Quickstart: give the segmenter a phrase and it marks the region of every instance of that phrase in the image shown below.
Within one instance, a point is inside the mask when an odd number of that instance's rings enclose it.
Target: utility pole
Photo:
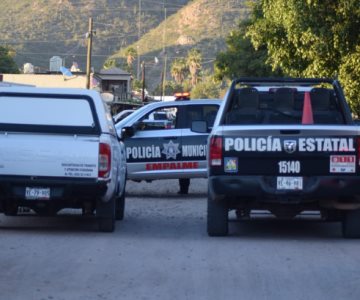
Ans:
[[[89,25],[88,32],[86,36],[88,40],[87,52],[87,56],[86,75],[86,89],[90,89],[90,82],[91,64],[92,46],[92,40],[94,32],[93,29],[93,21],[91,17],[89,19]]]
[[[163,95],[162,93],[163,99],[164,99],[166,91],[166,79],[167,63],[167,52],[165,51],[164,65],[163,76],[162,89]]]
[[[139,6],[138,23],[138,41],[140,40],[141,34],[141,0],[139,0]],[[139,81],[140,73],[140,61],[139,46],[137,46],[137,78]]]
[[[166,43],[166,26],[167,14],[167,10],[165,6],[165,0],[164,3],[164,20],[163,39],[163,45],[164,63],[164,67],[162,81],[162,93],[161,98],[164,99],[165,93],[166,78],[167,60]]]
[[[164,75],[163,71],[161,71],[160,80],[161,84],[160,93],[161,98],[160,96],[160,101],[164,101]]]
[[[144,104],[145,98],[145,61],[143,61],[141,65],[142,67],[142,101]]]

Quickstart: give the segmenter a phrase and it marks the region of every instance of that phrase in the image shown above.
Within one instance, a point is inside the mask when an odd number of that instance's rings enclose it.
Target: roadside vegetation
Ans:
[[[240,23],[239,28],[231,33],[227,40],[227,50],[218,54],[215,64],[215,75],[217,79],[228,79],[238,76],[275,76],[280,75],[296,77],[322,77],[339,78],[343,86],[352,110],[355,115],[360,115],[360,50],[360,8],[358,0],[341,0],[337,1],[325,0],[310,0],[306,1],[288,0],[262,0],[253,2],[251,18],[246,22]]]
[[[324,0],[310,0],[306,1],[288,0],[261,0],[248,2],[250,15],[247,19],[240,21],[238,28],[230,32],[226,40],[226,50],[217,53],[213,68],[204,68],[201,51],[194,48],[188,51],[187,59],[177,59],[172,62],[171,73],[175,86],[187,87],[192,93],[192,97],[211,97],[222,95],[231,79],[242,76],[249,77],[287,76],[296,77],[325,77],[336,78],[340,80],[351,108],[355,116],[360,116],[360,51],[360,8],[358,0],[342,0],[338,1]]]
[[[0,73],[19,73],[19,69],[17,65],[14,60],[14,58],[15,52],[11,49],[7,47],[0,46]]]

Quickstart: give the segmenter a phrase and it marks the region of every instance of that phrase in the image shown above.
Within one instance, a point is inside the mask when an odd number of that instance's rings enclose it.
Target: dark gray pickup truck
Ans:
[[[319,211],[323,220],[342,221],[343,236],[351,238],[360,237],[360,201],[358,196],[360,192],[360,142],[359,127],[355,125],[341,87],[338,81],[330,79],[257,79],[246,78],[233,81],[220,109],[208,141],[208,175],[209,181],[207,223],[207,231],[210,236],[223,236],[228,234],[228,212],[234,209],[239,218],[250,218],[255,210],[268,210],[277,218],[291,219],[305,211]]]

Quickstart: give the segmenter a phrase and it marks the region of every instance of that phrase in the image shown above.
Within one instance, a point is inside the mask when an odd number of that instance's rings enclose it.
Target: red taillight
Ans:
[[[210,142],[209,156],[210,160],[210,166],[221,166],[222,164],[222,138],[220,137],[211,137]]]
[[[356,152],[357,156],[358,164],[360,167],[360,138],[358,138],[360,137],[356,138],[356,144],[357,154]]]
[[[98,177],[103,178],[109,177],[111,168],[111,148],[109,144],[104,143],[100,143],[99,150],[99,160]]]

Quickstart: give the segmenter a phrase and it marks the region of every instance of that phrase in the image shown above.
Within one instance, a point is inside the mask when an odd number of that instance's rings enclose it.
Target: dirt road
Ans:
[[[231,222],[229,238],[209,238],[206,233],[206,180],[192,180],[189,196],[177,196],[178,185],[175,180],[160,181],[151,183],[128,183],[125,221],[117,223],[117,230],[111,234],[97,232],[95,220],[90,217],[85,219],[79,216],[60,216],[56,218],[12,217],[0,216],[0,270],[0,299],[22,300],[99,299],[263,299],[360,299],[360,244],[358,240],[345,240],[341,237],[340,224],[326,224],[313,221],[301,222],[277,222],[264,217],[252,222]]]

